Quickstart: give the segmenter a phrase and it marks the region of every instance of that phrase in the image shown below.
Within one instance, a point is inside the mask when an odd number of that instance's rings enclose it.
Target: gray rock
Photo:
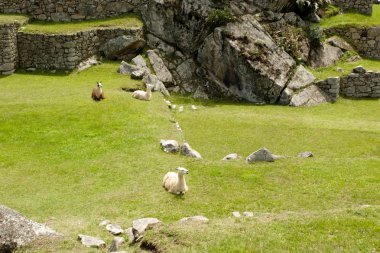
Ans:
[[[184,112],[184,106],[179,106],[178,112],[181,112],[179,113]]]
[[[241,216],[240,212],[236,211],[232,212],[232,215],[237,218],[240,218]]]
[[[152,50],[148,50],[147,53],[149,59],[158,79],[162,82],[167,85],[172,85],[173,83],[173,78],[170,72],[166,66],[165,65],[162,59]]]
[[[244,213],[243,211],[243,215],[246,217],[253,217],[254,216],[252,212],[245,211]]]
[[[87,235],[79,234],[78,236],[78,240],[80,240],[83,245],[87,247],[96,248],[105,248],[106,246],[105,242],[102,240],[98,238],[89,236]]]
[[[189,157],[192,157],[198,159],[202,159],[202,157],[199,152],[191,148],[189,144],[188,143],[184,143],[181,147],[180,152],[181,150],[181,155]]]
[[[137,238],[135,238],[135,236],[133,232],[133,228],[131,227],[125,230],[125,234],[128,238],[128,242],[131,244],[134,243]]]
[[[287,88],[292,89],[290,90],[296,91],[306,87],[315,81],[316,78],[315,78],[313,74],[309,72],[306,68],[301,65],[299,66],[298,66],[294,75],[291,80],[288,84]]]
[[[248,163],[252,163],[260,161],[273,162],[274,162],[274,158],[272,154],[268,149],[264,147],[254,152],[246,158],[246,160]]]
[[[310,13],[307,17],[307,21],[308,20],[314,23],[320,23],[321,19],[320,18],[317,14],[318,13],[312,12],[314,13]]]
[[[302,158],[307,158],[314,157],[313,153],[310,151],[306,151],[301,153],[300,153],[296,156]]]
[[[222,160],[235,160],[240,159],[240,156],[236,153],[231,153],[233,154],[229,154],[225,156]]]
[[[291,101],[290,104],[292,106],[312,106],[328,102],[332,102],[331,98],[328,95],[315,85],[312,85],[298,93],[293,96]]]
[[[312,49],[310,52],[309,62],[308,62],[311,67],[316,68],[323,67],[327,67],[332,65],[336,62],[344,55],[343,51],[339,48],[338,47],[334,47],[327,43],[323,43],[320,47]]]
[[[186,217],[179,220],[179,222],[185,223],[188,222],[207,222],[210,220],[207,217],[203,216],[194,216],[190,217]]]
[[[87,69],[94,65],[100,64],[99,63],[96,58],[97,57],[93,56],[84,61],[80,62],[77,68],[79,72]]]
[[[107,59],[114,60],[130,60],[136,56],[142,49],[145,45],[145,41],[137,37],[129,36],[123,35],[125,36],[120,36],[110,40],[101,46],[100,50],[104,55]]]
[[[144,76],[143,81],[147,84],[145,85],[149,85],[153,86],[153,90],[161,92],[162,94],[166,96],[170,96],[170,94],[163,83],[158,79],[156,75],[150,74]]]
[[[208,100],[209,98],[204,89],[202,86],[199,86],[196,90],[193,95],[193,98],[197,99],[201,99]]]
[[[327,83],[332,86],[339,86],[340,82],[340,77],[330,77],[326,79]]]
[[[166,152],[175,153],[179,152],[179,145],[177,141],[175,140],[161,140],[160,143],[161,148]]]
[[[109,224],[112,223],[108,220],[104,220],[100,222],[99,225],[99,226],[103,226],[104,227]]]
[[[115,224],[110,224],[106,225],[107,232],[108,230],[111,234],[115,235],[119,235],[123,233],[124,232],[122,228],[119,225]]]
[[[40,238],[45,238],[59,236],[55,231],[44,225],[37,223],[26,218],[19,213],[5,206],[0,205],[0,252],[11,252],[19,247],[24,246]]]
[[[109,250],[109,252],[115,252],[125,243],[125,239],[122,237],[114,237],[114,238],[111,243]]]
[[[141,80],[143,79],[145,72],[144,70],[140,69],[141,70],[136,70],[131,73],[131,77],[132,79]]]
[[[161,221],[155,218],[141,218],[143,219],[138,219],[133,221],[133,223],[132,228],[136,230],[140,235],[144,233],[147,229],[149,229],[153,226],[157,224],[161,223]]]
[[[128,75],[132,74],[132,72],[141,70],[140,68],[134,65],[128,63],[124,61],[122,61],[120,66],[119,67],[118,72],[121,74],[130,74]]]
[[[207,93],[215,93],[215,96],[228,97],[239,100],[245,100],[256,103],[276,103],[278,100],[295,66],[295,62],[286,52],[279,48],[261,25],[256,20],[253,15],[245,15],[240,17],[238,22],[230,23],[225,27],[215,29],[213,33],[208,36],[198,51],[198,60],[207,74],[209,81],[207,89]]]
[[[353,73],[360,73],[358,74],[366,73],[367,72],[365,68],[364,67],[360,65],[361,66],[358,66],[353,69]]]
[[[332,46],[340,48],[343,52],[350,51],[354,51],[353,47],[343,39],[337,36],[333,36],[333,37],[327,39],[326,42],[330,44]]]
[[[140,55],[139,55],[135,57],[131,60],[133,64],[142,69],[148,68],[146,64],[145,59]]]

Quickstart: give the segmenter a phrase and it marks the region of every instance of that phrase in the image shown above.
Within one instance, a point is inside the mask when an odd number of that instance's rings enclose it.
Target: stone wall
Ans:
[[[26,4],[27,4],[26,0],[0,0],[0,13],[26,13]]]
[[[327,79],[322,81],[317,82],[316,85],[323,91],[330,96],[332,102],[336,102],[339,97],[340,87],[340,78],[338,77],[331,77]]]
[[[135,11],[140,2],[139,0],[96,0],[92,1],[82,0],[7,0],[0,0],[0,13],[25,13],[29,15],[34,19],[38,20],[57,21],[68,21],[81,20],[96,19],[115,16]]]
[[[17,32],[21,24],[15,23],[10,24],[4,24],[0,25],[0,74],[6,75],[8,74],[12,74],[17,66],[17,59],[18,55],[17,48]]]
[[[335,34],[340,36],[350,42],[356,49],[361,55],[372,58],[380,59],[380,27],[334,27],[336,28],[331,28],[326,31],[329,34]]]
[[[375,72],[369,71],[364,73],[352,73],[349,75],[341,78],[340,85],[340,93],[344,96],[350,98],[380,98],[380,72]]]
[[[331,2],[335,5],[336,5],[342,8],[344,11],[348,11],[353,10],[363,14],[371,15],[372,13],[373,0],[332,0]]]
[[[45,34],[31,34],[19,32],[17,46],[19,49],[19,68],[31,68],[51,70],[55,69],[62,70],[72,70],[82,61],[94,55],[99,55],[99,47],[105,42],[116,37],[123,35],[141,36],[142,32],[142,28],[137,29],[103,29],[79,32],[74,34],[51,35]]]

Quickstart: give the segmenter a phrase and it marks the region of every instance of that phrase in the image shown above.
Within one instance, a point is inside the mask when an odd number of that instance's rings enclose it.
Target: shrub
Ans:
[[[316,47],[320,46],[322,42],[323,39],[324,41],[325,36],[324,32],[322,28],[318,26],[311,26],[306,29],[306,33],[307,32],[310,42],[310,45]]]
[[[233,16],[228,10],[224,9],[213,9],[210,14],[207,18],[206,22],[212,29],[221,26],[223,26],[230,22],[234,20],[234,18]]]

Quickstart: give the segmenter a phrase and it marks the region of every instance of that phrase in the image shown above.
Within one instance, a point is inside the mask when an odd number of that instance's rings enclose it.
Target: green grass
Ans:
[[[0,24],[9,23],[19,23],[23,24],[27,22],[29,19],[28,17],[23,15],[5,14],[0,14]]]
[[[322,19],[321,23],[320,23],[323,28],[327,28],[339,26],[362,26],[366,27],[373,26],[379,26],[380,24],[380,5],[373,5],[373,11],[372,16],[365,15],[357,13],[346,13],[324,19]]]
[[[350,74],[354,68],[360,65],[361,65],[367,70],[376,71],[380,71],[380,60],[370,59],[366,59],[364,58],[360,60],[355,62],[349,62],[344,59],[340,61],[335,64],[328,67],[315,69],[309,68],[307,69],[319,80],[324,80],[329,77],[342,76]],[[339,68],[343,70],[344,71],[338,71],[337,69]]]
[[[82,247],[76,240],[77,233],[83,233],[102,237],[109,244],[113,237],[97,225],[102,219],[109,219],[127,229],[135,218],[156,217],[168,224],[186,216],[205,215],[211,219],[210,225],[170,228],[171,238],[167,238],[165,231],[157,233],[159,247],[167,247],[168,252],[210,252],[295,251],[302,252],[353,251],[372,252],[378,250],[379,207],[357,211],[364,214],[357,215],[355,210],[362,205],[379,205],[380,169],[380,100],[340,100],[336,103],[309,108],[294,108],[282,106],[258,106],[217,102],[198,102],[184,97],[172,97],[173,103],[185,105],[185,112],[172,114],[168,110],[160,94],[155,93],[151,102],[136,101],[120,87],[136,87],[142,84],[116,73],[117,63],[107,62],[83,72],[68,75],[19,72],[11,76],[0,78],[2,96],[0,106],[0,202],[39,222],[45,222],[65,236],[51,243],[45,242],[25,248],[19,252],[98,252]],[[316,156],[311,159],[291,158],[270,163],[246,164],[244,160],[225,162],[219,160],[228,153],[236,152],[245,157],[263,145],[276,154],[292,156],[310,149]],[[181,139],[172,122],[173,117],[179,121],[187,141],[204,156],[204,160],[194,160],[164,153],[159,148],[159,140],[163,138]],[[187,178],[190,190],[184,197],[176,197],[164,191],[161,186],[162,175],[182,165],[191,171]],[[264,223],[258,219],[239,221],[229,218],[234,210],[268,214],[276,218]],[[97,80],[102,80],[107,99],[97,104],[90,99],[91,90]],[[165,244],[177,236],[180,246]],[[197,112],[189,109],[193,102],[198,106]],[[124,246],[128,252],[139,249]],[[296,213],[283,219],[283,214]]]
[[[121,28],[125,29],[130,28],[142,28],[143,24],[139,16],[135,14],[128,14],[123,16],[112,18],[98,20],[84,21],[62,23],[42,22],[36,21],[24,27],[23,31],[29,33],[36,33],[57,34],[74,33],[74,32],[90,30],[96,28]]]

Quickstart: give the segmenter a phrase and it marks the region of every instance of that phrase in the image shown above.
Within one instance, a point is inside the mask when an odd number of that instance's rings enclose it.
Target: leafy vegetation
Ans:
[[[350,25],[348,26],[364,26],[362,27],[376,26],[380,25],[380,5],[373,5],[373,11],[372,16],[365,15],[357,13],[346,13],[331,17],[322,19],[321,26],[325,28]]]
[[[120,87],[140,87],[141,83],[116,73],[117,63],[108,62],[80,73],[64,74],[29,73],[19,72],[11,76],[0,78],[2,96],[0,106],[0,202],[39,222],[45,222],[65,236],[50,243],[40,242],[19,252],[90,252],[76,241],[77,233],[83,233],[103,238],[109,244],[113,237],[97,225],[101,220],[108,219],[127,228],[135,218],[156,217],[168,224],[186,216],[204,215],[212,219],[209,225],[164,227],[163,235],[158,230],[158,247],[164,247],[170,252],[241,252],[267,250],[272,251],[332,251],[338,247],[343,251],[356,251],[371,252],[379,249],[378,238],[380,193],[374,190],[380,188],[380,121],[379,100],[351,100],[341,99],[335,104],[328,104],[310,108],[294,108],[282,106],[258,106],[220,102],[201,102],[179,96],[170,98],[174,103],[184,105],[185,111],[181,113],[169,111],[160,94],[154,93],[152,102],[134,100]],[[294,157],[300,151],[312,150],[316,158],[306,159],[290,158],[272,163],[245,164],[244,160],[225,162],[219,160],[226,154],[236,152],[245,157],[263,145],[278,154]],[[164,153],[159,148],[159,140],[168,138],[181,139],[172,121],[178,120],[188,142],[203,155],[204,160],[194,160]],[[174,196],[162,190],[161,181],[164,174],[182,165],[191,171],[187,179],[191,191],[181,197]],[[102,80],[107,99],[97,104],[90,99],[90,93],[97,80]],[[258,218],[239,220],[228,218],[234,210],[254,212]],[[197,104],[198,111],[190,111],[191,104]],[[362,210],[361,205],[372,205],[369,209]],[[178,244],[171,245],[173,237]]]
[[[62,23],[62,22],[58,23],[48,22],[36,21],[24,27],[24,32],[33,33],[41,33],[56,34],[71,33],[81,31],[90,30],[96,28],[127,28],[142,27],[143,24],[139,16],[135,14],[128,14],[123,16],[112,18],[97,20],[82,21]]]
[[[230,11],[226,9],[213,9],[207,18],[206,22],[210,27],[212,29],[217,28],[215,27],[223,26],[232,21],[233,21],[234,18]]]

